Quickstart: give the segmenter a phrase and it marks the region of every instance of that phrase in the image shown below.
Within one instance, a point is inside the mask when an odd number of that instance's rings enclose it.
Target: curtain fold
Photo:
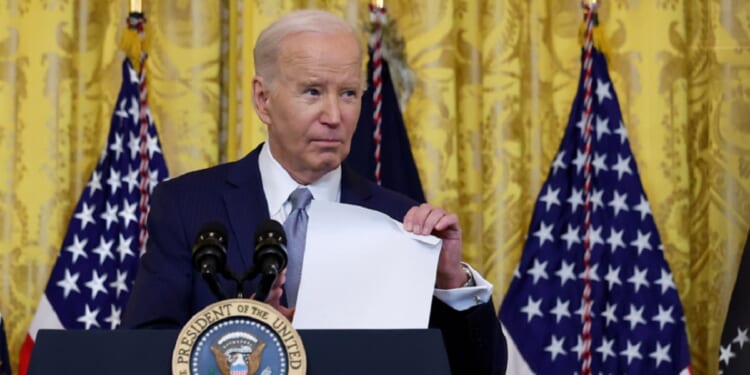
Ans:
[[[392,74],[400,81],[404,118],[428,201],[460,214],[465,240],[465,258],[493,282],[495,303],[500,304],[523,247],[534,203],[563,134],[575,93],[580,66],[579,26],[582,19],[581,1],[471,0],[385,0],[390,21],[387,33],[396,42]],[[659,1],[601,1],[600,17],[608,47],[609,67],[640,173],[685,310],[695,374],[716,374],[721,330],[750,218],[750,2],[738,0],[663,0]],[[0,78],[0,246],[0,304],[14,361],[45,284],[75,203],[102,150],[116,98],[121,60],[118,44],[128,10],[128,1],[8,0],[0,10]],[[362,43],[367,40],[368,18],[367,0],[217,0],[168,2],[143,0],[150,43],[148,68],[150,105],[159,131],[165,157],[173,175],[240,158],[265,138],[265,127],[256,117],[251,102],[253,65],[252,42],[266,25],[289,10],[316,6],[341,14],[362,30]]]

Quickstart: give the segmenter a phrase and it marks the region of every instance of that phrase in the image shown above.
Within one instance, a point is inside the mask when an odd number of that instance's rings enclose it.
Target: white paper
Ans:
[[[435,236],[418,236],[405,231],[401,223],[379,212],[352,205],[313,200],[308,210],[309,219],[304,259],[295,315],[292,323],[296,329],[392,329],[427,328],[435,282],[437,264],[442,241]]]

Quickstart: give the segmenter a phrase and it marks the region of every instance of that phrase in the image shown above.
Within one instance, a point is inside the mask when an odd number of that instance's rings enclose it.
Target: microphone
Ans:
[[[287,263],[286,240],[286,235],[283,227],[279,222],[269,219],[260,223],[255,234],[256,243],[254,257],[254,263],[261,275],[261,278],[256,296],[256,300],[263,301],[267,298],[271,288],[281,271],[285,268]]]
[[[192,249],[192,261],[194,269],[199,272],[215,296],[221,300],[226,299],[226,297],[219,287],[215,274],[224,272],[226,265],[227,232],[226,228],[222,223],[215,221],[211,221],[203,224]]]

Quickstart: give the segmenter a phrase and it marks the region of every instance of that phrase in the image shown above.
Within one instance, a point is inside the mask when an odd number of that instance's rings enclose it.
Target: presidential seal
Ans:
[[[267,304],[249,299],[229,299],[208,306],[195,315],[182,329],[177,339],[172,358],[172,373],[178,375],[301,375],[306,373],[306,356],[300,337],[286,318]]]

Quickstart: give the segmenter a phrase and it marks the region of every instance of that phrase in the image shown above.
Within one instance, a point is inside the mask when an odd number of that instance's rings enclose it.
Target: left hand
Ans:
[[[450,214],[441,208],[434,207],[426,202],[418,206],[412,207],[406,214],[403,220],[404,230],[416,234],[427,235],[432,234],[442,239],[442,247],[438,262],[436,286],[440,289],[451,289],[461,287],[467,280],[467,276],[461,264],[462,245],[461,230],[458,218],[455,214]]]

